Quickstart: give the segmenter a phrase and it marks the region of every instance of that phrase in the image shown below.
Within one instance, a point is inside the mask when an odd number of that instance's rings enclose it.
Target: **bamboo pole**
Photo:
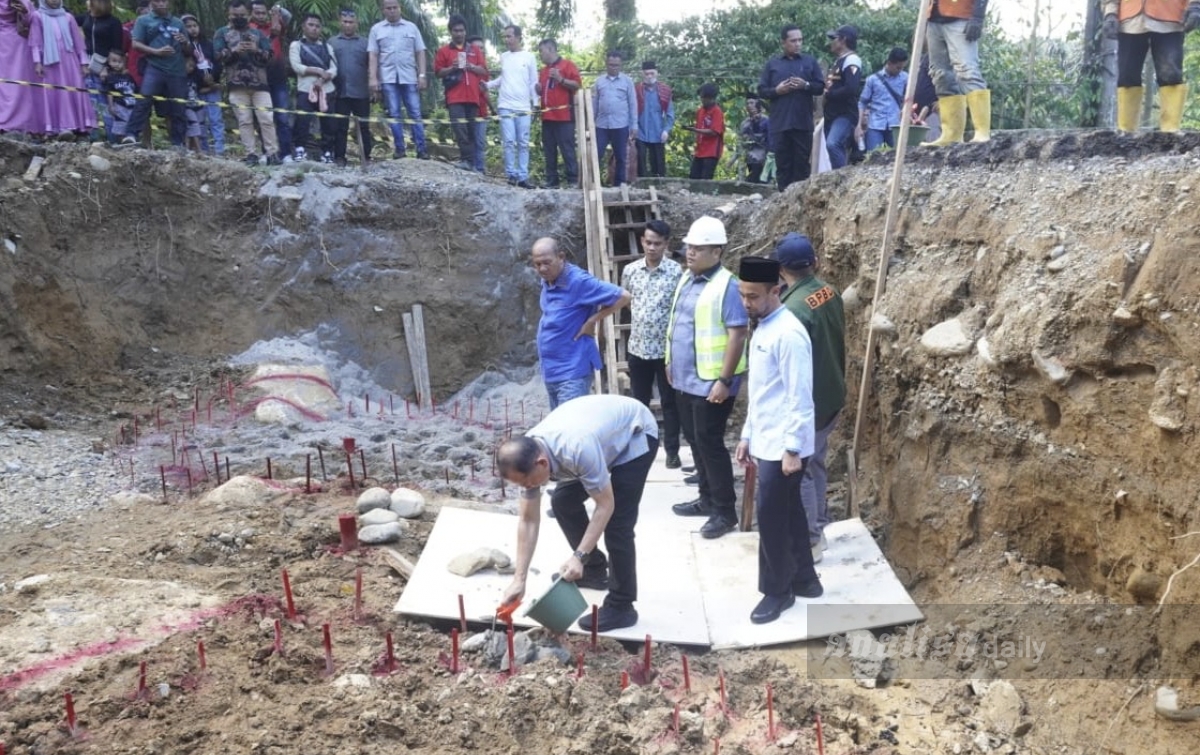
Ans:
[[[911,71],[908,78],[890,187],[888,206],[872,305],[872,314],[877,308],[886,289],[886,281],[896,223],[897,209],[900,198],[900,186],[911,121],[911,108],[915,98],[918,76],[916,71]],[[877,335],[868,322],[867,341],[856,410],[855,426],[852,444],[848,457],[848,466],[850,474],[848,513],[851,518],[858,516],[857,473],[858,454],[865,426],[865,410],[874,366]],[[922,0],[916,25],[910,61],[919,61],[925,43],[927,22],[931,0]]]

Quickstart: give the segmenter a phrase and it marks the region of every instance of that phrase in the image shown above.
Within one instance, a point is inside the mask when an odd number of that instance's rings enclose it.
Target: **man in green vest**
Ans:
[[[820,562],[827,546],[823,531],[829,520],[826,497],[827,481],[826,457],[829,439],[845,402],[844,304],[838,291],[815,275],[817,264],[816,254],[807,236],[793,232],[785,235],[776,246],[773,257],[780,262],[780,273],[787,286],[781,301],[806,328],[812,343],[813,380],[812,387],[816,429],[814,452],[807,462],[801,484],[801,497],[807,520],[814,564]]]
[[[676,515],[709,517],[699,532],[707,539],[718,538],[738,527],[736,500],[731,457],[725,443],[726,426],[746,367],[745,348],[749,318],[739,296],[737,278],[720,264],[727,238],[723,222],[708,215],[695,220],[683,241],[686,246],[686,270],[681,277],[674,296],[669,320],[665,360],[669,379],[676,392],[682,429],[692,448],[699,485],[699,499],[673,506]]]

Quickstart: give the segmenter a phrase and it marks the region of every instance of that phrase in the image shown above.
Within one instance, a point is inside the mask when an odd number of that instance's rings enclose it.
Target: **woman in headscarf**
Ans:
[[[103,90],[108,56],[111,51],[121,51],[123,47],[123,30],[120,20],[112,15],[112,0],[88,0],[88,15],[84,17],[81,28],[88,56],[88,66],[84,78],[85,85],[89,92],[89,96],[100,118],[104,122],[106,136],[110,142],[114,141],[112,120],[107,108],[107,99]]]
[[[35,80],[51,85],[73,87],[82,90],[84,73],[88,70],[89,57],[80,29],[74,18],[62,8],[63,0],[41,0],[37,13],[31,17],[29,42],[34,68]],[[43,106],[36,132],[66,140],[72,140],[79,135],[86,135],[96,124],[95,113],[87,94],[82,91],[69,91],[61,89],[44,89],[43,94]]]
[[[186,31],[193,45],[193,52],[197,69],[208,74],[213,84],[200,89],[199,96],[206,104],[207,114],[208,134],[201,136],[201,143],[205,152],[222,156],[225,151],[224,115],[222,105],[221,64],[215,55],[211,36],[205,34],[197,17],[191,14],[181,16]]]
[[[27,37],[31,18],[36,12],[28,0],[0,0],[0,78],[26,82],[35,82],[34,71]],[[41,90],[22,84],[0,83],[0,132],[28,133],[38,129],[41,95]]]

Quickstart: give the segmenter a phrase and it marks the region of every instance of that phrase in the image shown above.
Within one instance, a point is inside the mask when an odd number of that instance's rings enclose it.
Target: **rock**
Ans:
[[[339,677],[334,681],[333,686],[339,688],[349,687],[362,688],[370,687],[372,683],[371,677],[364,674],[346,674]]]
[[[399,517],[396,513],[386,508],[375,508],[367,511],[358,517],[358,522],[360,526],[369,526],[392,523],[397,521]]]
[[[984,732],[980,732],[973,738],[973,744],[977,752],[983,753],[987,753],[991,752],[991,744],[988,735]]]
[[[1155,700],[1155,712],[1159,715],[1170,720],[1179,721],[1189,721],[1200,720],[1200,707],[1193,707],[1182,711],[1178,706],[1178,692],[1173,687],[1161,686],[1157,688]]]
[[[856,284],[851,284],[842,293],[843,307],[848,310],[855,310],[859,308],[861,304],[861,299]]]
[[[1047,253],[1046,257],[1052,261],[1060,259],[1067,253],[1064,245],[1060,244],[1053,248]]]
[[[161,501],[161,497],[156,497],[150,494],[133,491],[120,491],[109,497],[109,504],[124,507],[138,505],[152,504]]]
[[[19,419],[20,424],[27,428],[35,430],[45,430],[49,427],[47,421],[42,415],[30,413],[22,415]]]
[[[1159,428],[1171,432],[1177,432],[1182,429],[1186,416],[1186,390],[1182,395],[1178,388],[1196,380],[1194,370],[1182,370],[1173,364],[1161,368],[1154,387],[1154,397],[1148,412],[1149,420]]]
[[[265,394],[267,400],[258,401],[255,411],[255,418],[260,422],[266,423],[289,424],[303,420],[306,415],[323,415],[342,409],[342,404],[332,387],[329,372],[324,365],[311,366],[291,364],[262,364],[257,367],[249,384]]]
[[[37,592],[40,586],[50,581],[52,577],[48,574],[39,574],[19,580],[13,584],[13,588],[17,593],[30,594]]]
[[[1135,327],[1141,323],[1141,318],[1122,304],[1112,313],[1111,318],[1114,323],[1122,327]]]
[[[1035,350],[1031,354],[1035,365],[1042,374],[1053,383],[1060,384],[1064,383],[1070,378],[1071,372],[1065,368],[1059,360],[1052,356],[1045,356]]]
[[[1066,578],[1064,573],[1060,570],[1051,566],[1042,565],[1033,570],[1031,575],[1034,580],[1040,579],[1047,583],[1057,584],[1061,586],[1066,584]]]
[[[873,634],[866,630],[852,630],[844,634],[843,642],[850,660],[851,670],[854,680],[859,686],[869,689],[884,685],[895,675],[895,661],[889,657],[890,649],[887,645],[876,640]]]
[[[497,549],[485,547],[481,547],[472,551],[458,555],[451,560],[447,566],[448,570],[452,573],[462,577],[466,577],[487,568],[495,568],[499,571],[505,569],[511,570],[511,560],[507,554]]]
[[[989,368],[995,368],[999,363],[992,354],[990,344],[986,336],[977,339],[976,346],[977,353],[981,361]]]
[[[417,491],[405,488],[399,488],[391,493],[390,502],[390,509],[401,517],[408,519],[421,517],[425,509],[425,500],[423,495]]]
[[[1060,256],[1050,260],[1046,265],[1047,272],[1060,272],[1066,268],[1068,261],[1068,256]]]
[[[966,331],[961,321],[957,318],[940,323],[928,330],[921,336],[920,343],[923,348],[933,356],[955,356],[967,353],[973,345],[973,339]]]
[[[205,495],[202,500],[203,503],[217,506],[227,506],[235,508],[246,508],[264,505],[283,495],[287,494],[286,490],[267,485],[265,481],[255,477],[238,475]]]
[[[387,490],[381,487],[373,487],[364,491],[357,499],[356,506],[358,513],[362,514],[372,510],[381,508],[385,509],[389,507],[391,503],[391,496]]]
[[[1139,566],[1130,575],[1125,585],[1126,591],[1139,602],[1153,602],[1158,600],[1159,594],[1163,586],[1163,580],[1159,575],[1146,571]]]
[[[895,336],[897,330],[895,325],[889,318],[884,315],[876,313],[872,317],[869,324],[870,330],[881,335]]]
[[[991,683],[980,699],[977,714],[988,731],[1004,735],[1012,735],[1020,721],[1023,703],[1014,686],[1008,681],[1001,680]]]
[[[106,172],[110,170],[112,166],[109,160],[97,154],[90,154],[88,157],[88,162],[91,168],[97,172]]]
[[[358,535],[360,543],[372,545],[394,542],[400,539],[404,533],[406,528],[403,522],[397,521],[389,523],[372,525],[360,528]]]

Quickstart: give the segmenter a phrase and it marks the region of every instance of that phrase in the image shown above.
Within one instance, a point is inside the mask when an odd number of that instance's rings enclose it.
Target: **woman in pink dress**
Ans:
[[[18,27],[27,28],[32,16],[37,12],[26,0],[0,0],[0,78],[30,82],[35,81],[33,64],[31,60],[28,39],[19,33]],[[0,83],[0,132],[30,132],[39,130],[41,103],[40,90],[25,85]]]
[[[63,0],[41,0],[37,13],[32,17],[28,42],[34,65],[35,80],[48,84],[82,88],[89,57],[82,34],[74,18],[62,8]],[[36,132],[65,139],[71,139],[78,135],[86,135],[96,124],[95,111],[86,92],[46,88],[43,92],[43,108]]]

